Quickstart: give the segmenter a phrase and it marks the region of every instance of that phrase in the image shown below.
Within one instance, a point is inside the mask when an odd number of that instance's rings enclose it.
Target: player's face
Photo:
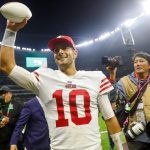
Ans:
[[[136,57],[134,61],[134,69],[137,74],[141,74],[142,73],[143,74],[148,73],[150,69],[150,65],[147,60],[141,57]]]
[[[61,44],[57,44],[56,48],[55,46],[54,54],[54,58],[56,63],[59,67],[63,66],[63,67],[65,66],[66,67],[70,66],[75,63],[75,59],[77,56],[77,52],[70,46],[64,43],[59,43]]]

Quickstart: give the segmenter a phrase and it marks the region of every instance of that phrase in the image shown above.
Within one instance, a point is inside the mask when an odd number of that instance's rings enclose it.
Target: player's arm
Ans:
[[[10,21],[7,21],[6,29],[4,35],[1,45],[0,54],[0,70],[6,74],[7,74],[9,78],[10,78],[17,84],[22,87],[31,91],[36,94],[38,94],[38,90],[37,85],[38,83],[36,79],[33,74],[30,73],[30,72],[23,68],[16,65],[15,59],[14,48],[16,37],[17,32],[21,29],[27,24],[27,20],[25,18],[23,21],[19,23],[15,23]]]
[[[128,148],[124,134],[122,131],[121,127],[120,126],[116,117],[115,116],[113,111],[107,94],[102,94],[104,95],[101,95],[98,101],[98,103],[100,110],[101,111],[103,116],[109,133],[110,133],[111,137],[112,138],[114,143],[115,143],[116,148],[119,150],[128,150]]]
[[[15,66],[16,65],[14,53],[14,48],[16,37],[17,32],[25,26],[27,22],[25,18],[21,23],[16,23],[9,21],[7,21],[6,29],[4,35],[1,45],[0,54],[0,70],[6,74],[9,75],[12,70]]]

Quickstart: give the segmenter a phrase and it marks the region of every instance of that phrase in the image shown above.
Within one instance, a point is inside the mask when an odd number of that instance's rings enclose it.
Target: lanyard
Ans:
[[[7,108],[6,116],[9,117],[10,113],[10,110],[13,109],[13,106],[10,102]]]
[[[139,91],[137,97],[139,97],[139,95],[140,95],[142,90],[149,82],[150,76],[149,76],[145,83],[143,83],[145,84],[141,86],[140,80],[138,80],[138,87]]]

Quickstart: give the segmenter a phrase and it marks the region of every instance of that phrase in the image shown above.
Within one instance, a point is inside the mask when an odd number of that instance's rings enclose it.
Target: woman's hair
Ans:
[[[133,63],[136,57],[139,57],[144,58],[144,59],[148,61],[148,62],[150,66],[150,55],[147,53],[143,52],[139,52],[135,54],[134,55],[132,58]]]

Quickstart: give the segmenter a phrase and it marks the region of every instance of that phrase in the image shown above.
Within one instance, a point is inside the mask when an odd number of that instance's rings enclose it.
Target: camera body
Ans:
[[[112,68],[114,68],[122,65],[123,64],[122,59],[122,57],[120,56],[108,57],[110,56],[103,56],[102,59],[101,63],[103,64],[101,65],[110,66]]]
[[[127,130],[126,134],[126,138],[130,140],[133,140],[134,139],[139,135],[145,131],[145,127],[146,128],[144,123],[142,122],[137,122],[130,128],[132,129]]]

